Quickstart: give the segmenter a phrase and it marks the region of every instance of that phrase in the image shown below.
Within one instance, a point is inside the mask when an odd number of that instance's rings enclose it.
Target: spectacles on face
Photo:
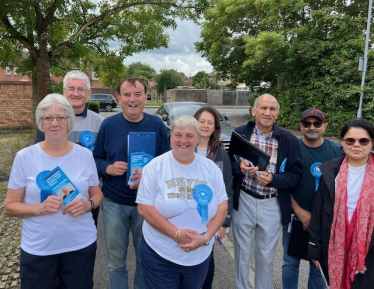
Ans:
[[[344,138],[343,140],[346,144],[347,145],[352,146],[358,141],[361,146],[366,146],[374,139],[366,138],[355,139],[353,138]]]
[[[85,92],[87,89],[84,87],[69,87],[65,90],[67,90],[71,93],[74,93],[76,91],[81,94]]]
[[[312,124],[315,128],[320,128],[322,126],[323,122],[321,121],[309,122],[311,121],[303,121],[301,122],[304,128],[310,128]]]
[[[67,116],[63,117],[65,116],[58,116],[54,117],[49,116],[45,117],[42,117],[42,120],[46,123],[52,123],[54,119],[56,119],[58,123],[62,123],[66,122],[68,117]]]

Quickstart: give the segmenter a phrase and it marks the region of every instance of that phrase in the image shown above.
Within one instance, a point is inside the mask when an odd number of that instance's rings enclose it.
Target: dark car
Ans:
[[[92,93],[88,100],[97,101],[99,101],[100,105],[100,109],[103,109],[108,112],[112,111],[113,109],[117,107],[117,102],[114,96],[110,94],[106,94]]]
[[[195,102],[167,102],[162,105],[157,111],[155,115],[162,119],[165,125],[168,134],[170,137],[170,133],[173,121],[180,115],[194,115],[197,110],[204,106],[208,105],[207,103]],[[223,143],[227,151],[229,147],[232,131],[234,131],[234,128],[230,122],[227,116],[219,113],[221,126],[221,134],[220,139]]]

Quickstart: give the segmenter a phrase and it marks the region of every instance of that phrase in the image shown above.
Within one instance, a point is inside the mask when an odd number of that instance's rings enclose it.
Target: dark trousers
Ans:
[[[50,289],[55,287],[56,281],[59,278],[59,288],[64,289],[70,289],[74,288],[85,289],[92,289],[93,285],[93,276],[96,251],[97,246],[96,241],[94,243],[82,249],[75,251],[52,255],[46,256],[39,256],[30,254],[21,249],[20,266],[21,288],[24,289]]]
[[[202,284],[202,289],[211,289],[212,287],[212,286],[214,275],[215,266],[214,259],[213,249],[212,252],[210,256],[210,259],[209,266],[206,278],[203,285]]]
[[[151,248],[148,246],[143,237],[141,245],[141,254],[144,278],[146,287],[148,289],[200,289],[205,279],[208,269],[210,258],[210,256],[200,264],[193,266],[182,266],[169,261],[161,257]]]

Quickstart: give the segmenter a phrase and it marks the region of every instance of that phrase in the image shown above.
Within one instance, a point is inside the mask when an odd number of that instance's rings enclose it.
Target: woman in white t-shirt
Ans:
[[[145,220],[143,224],[143,238],[141,246],[141,260],[147,289],[165,288],[172,289],[183,288],[200,289],[206,277],[215,234],[221,227],[227,215],[227,197],[221,171],[212,161],[194,152],[199,140],[199,127],[196,119],[191,116],[184,115],[174,121],[170,138],[172,150],[152,160],[144,169],[137,196],[138,210]]]
[[[57,281],[63,288],[92,288],[93,272],[96,253],[96,229],[90,212],[101,203],[102,197],[96,168],[92,154],[90,150],[68,141],[68,131],[73,127],[75,118],[72,106],[64,96],[57,94],[48,94],[39,104],[36,110],[36,121],[39,129],[45,133],[45,140],[39,143],[21,150],[16,155],[11,172],[4,206],[6,216],[21,218],[23,223],[22,230],[20,267],[21,288],[53,288]],[[73,192],[63,200],[61,191],[67,188]],[[55,188],[56,196],[51,192]],[[77,95],[77,99],[84,96]],[[81,92],[78,86],[77,91]]]
[[[310,236],[308,252],[310,258],[315,263],[317,267],[321,266],[331,289],[346,289],[373,288],[374,284],[374,237],[373,233],[374,225],[374,157],[372,153],[374,134],[374,125],[366,119],[354,119],[346,124],[341,131],[342,144],[345,155],[319,166],[322,174],[316,195],[311,216],[311,222],[308,229]]]

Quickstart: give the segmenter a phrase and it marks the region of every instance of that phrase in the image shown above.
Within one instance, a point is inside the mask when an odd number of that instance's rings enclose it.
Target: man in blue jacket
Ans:
[[[143,218],[139,215],[135,201],[141,176],[140,173],[131,177],[137,180],[129,185],[126,176],[128,165],[128,138],[129,132],[156,132],[156,156],[160,155],[169,150],[170,146],[163,122],[158,118],[143,112],[147,99],[147,88],[140,78],[126,78],[118,85],[118,99],[123,112],[105,119],[99,131],[93,153],[99,174],[102,178],[103,184],[102,190],[104,195],[102,206],[103,213],[104,233],[106,241],[111,289],[122,288],[128,288],[128,274],[126,266],[126,258],[129,241],[129,234],[131,230],[136,256],[136,269],[134,281],[134,288],[139,289],[145,288],[140,257],[140,247],[142,235],[142,228]]]
[[[293,134],[274,125],[279,113],[280,106],[275,97],[269,94],[265,94],[258,97],[255,101],[252,111],[255,121],[250,121],[246,125],[238,127],[236,131],[247,138],[250,142],[264,151],[271,157],[265,171],[259,171],[257,166],[251,166],[248,160],[232,163],[233,169],[234,206],[233,215],[234,250],[235,258],[234,262],[236,289],[248,289],[248,283],[251,259],[253,254],[253,245],[255,241],[254,252],[256,260],[255,281],[255,288],[268,289],[273,289],[273,262],[275,250],[282,226],[290,222],[291,206],[290,189],[296,185],[302,173],[302,166],[299,142]]]

